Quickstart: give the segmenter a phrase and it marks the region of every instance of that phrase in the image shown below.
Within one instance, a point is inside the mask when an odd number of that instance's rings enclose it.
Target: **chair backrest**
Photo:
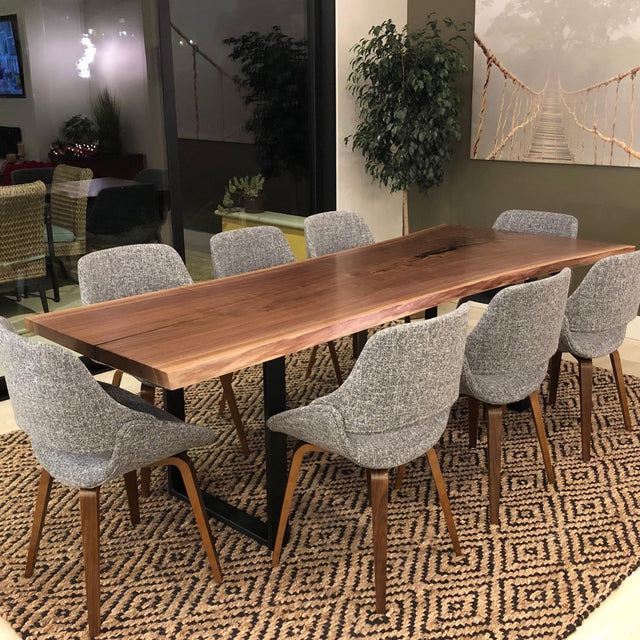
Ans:
[[[468,337],[465,355],[465,366],[473,375],[488,376],[507,374],[519,374],[513,378],[530,375],[536,378],[542,373],[540,380],[531,382],[534,388],[544,376],[549,358],[556,352],[564,313],[571,273],[566,267],[557,275],[544,279],[508,287],[497,293]]]
[[[46,185],[52,183],[53,179],[54,167],[33,167],[35,168],[20,169],[12,171],[11,175],[12,185],[24,184],[37,181],[41,181]]]
[[[92,170],[88,168],[81,168],[62,164],[55,167],[53,177],[51,192],[51,215],[53,224],[63,227],[72,231],[76,241],[84,241],[86,234],[86,220],[87,200],[90,186],[89,182],[93,176]]]
[[[362,217],[353,212],[345,211],[330,211],[308,216],[304,222],[304,232],[308,257],[312,258],[373,243],[374,239],[367,224]]]
[[[149,230],[148,239],[156,238],[161,222],[161,218],[158,212],[154,185],[141,183],[137,185],[105,188],[100,190],[93,205],[87,213],[87,234],[116,236],[125,235],[133,229],[142,227]]]
[[[568,299],[566,309],[566,321],[573,332],[601,332],[624,328],[637,315],[640,302],[640,251],[604,258],[593,265],[580,284]]]
[[[43,241],[44,227],[44,211],[46,187],[42,181],[26,184],[0,187],[0,281],[6,282],[22,278],[30,278],[45,275],[46,271],[45,256],[45,246]]]
[[[78,279],[82,303],[91,304],[191,284],[192,279],[184,263],[173,247],[161,244],[140,244],[109,248],[84,255],[78,261]]]
[[[450,407],[458,397],[464,349],[467,331],[468,303],[451,313],[429,320],[393,326],[376,332],[367,342],[347,379],[336,391],[317,400],[312,404],[330,404],[341,413],[343,430],[349,434],[367,435],[388,433],[414,428],[427,440],[439,437],[446,425]]]
[[[159,190],[168,190],[169,186],[168,171],[161,169],[153,169],[150,168],[141,170],[137,173],[134,179],[135,181],[143,183],[152,184]]]
[[[566,237],[576,238],[578,233],[578,220],[572,215],[544,211],[522,210],[508,210],[501,213],[495,221],[492,227],[496,230],[509,231],[525,233],[535,233]]]
[[[19,336],[6,318],[0,318],[0,357],[17,425],[29,435],[36,455],[45,448],[54,451],[106,455],[114,446],[117,431],[130,417],[131,412],[118,404],[107,395],[76,355],[56,345],[44,343]]]
[[[276,227],[270,226],[257,226],[222,232],[212,236],[210,242],[211,255],[214,277],[220,278],[281,265],[295,261],[295,257],[282,231]]]

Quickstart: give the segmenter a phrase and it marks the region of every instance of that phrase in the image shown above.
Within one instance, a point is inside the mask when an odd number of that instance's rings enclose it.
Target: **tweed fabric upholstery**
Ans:
[[[509,231],[525,233],[537,233],[565,237],[576,238],[578,233],[578,221],[574,216],[553,212],[526,210],[508,210],[501,213],[495,221],[492,227],[496,230]]]
[[[33,167],[31,168],[15,170],[11,172],[12,185],[32,183],[31,182],[41,181],[46,184],[51,184],[53,179],[54,167]]]
[[[594,264],[577,288],[568,299],[558,349],[585,358],[594,358],[610,354],[618,348],[624,339],[627,325],[637,314],[640,301],[640,251],[605,258]]]
[[[161,244],[140,244],[112,248],[94,252],[83,256],[78,261],[78,277],[82,304],[91,304],[191,284],[192,280],[186,267],[173,247]]]
[[[391,468],[410,461],[424,454],[438,441],[447,423],[450,408],[457,398],[467,326],[468,305],[464,305],[454,312],[431,320],[395,326],[377,332],[366,344],[349,376],[337,390],[302,407],[277,414],[268,419],[268,426],[272,431],[282,432],[341,455],[366,468],[379,469]]]
[[[83,255],[86,251],[86,214],[89,183],[93,176],[92,170],[88,168],[81,168],[61,164],[56,167],[54,171],[51,193],[51,215],[54,228],[54,237],[61,237],[56,232],[56,227],[61,227],[73,233],[74,239],[70,242],[55,242],[55,257]]]
[[[18,426],[29,435],[35,456],[46,470],[55,478],[68,486],[90,488],[97,486],[115,477],[194,447],[212,444],[216,439],[214,433],[203,427],[182,422],[139,399],[126,391],[99,384],[74,354],[56,345],[42,343],[19,336],[3,317],[0,321],[0,357]]]
[[[44,226],[44,211],[46,187],[41,181],[28,184],[0,187],[0,282],[16,281],[24,279],[46,276],[45,247],[43,242]]]
[[[211,236],[210,246],[214,278],[221,278],[281,265],[295,261],[295,257],[282,231],[276,227],[270,226],[257,226],[222,232]]]
[[[312,258],[374,243],[374,239],[366,222],[357,213],[346,211],[330,211],[308,216],[304,222],[304,232],[308,257]]]
[[[504,289],[495,296],[478,323],[467,339],[462,373],[461,392],[491,404],[501,405],[522,400],[539,387],[546,373],[549,359],[555,353],[564,313],[571,272],[566,267],[559,274],[545,279],[512,286]]]

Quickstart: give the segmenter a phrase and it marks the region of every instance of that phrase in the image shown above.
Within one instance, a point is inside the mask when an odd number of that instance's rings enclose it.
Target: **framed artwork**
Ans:
[[[470,156],[475,159],[617,166],[640,166],[640,86],[637,77],[640,67],[640,4],[635,0],[476,0],[474,47],[472,129]]]
[[[25,98],[23,62],[17,23],[17,15],[0,15],[0,98]]]

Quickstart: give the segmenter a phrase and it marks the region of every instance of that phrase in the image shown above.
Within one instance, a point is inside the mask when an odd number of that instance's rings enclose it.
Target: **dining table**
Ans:
[[[605,257],[634,250],[632,245],[443,224],[393,239],[300,262],[107,302],[27,317],[25,321],[28,330],[90,358],[149,381],[164,389],[165,408],[180,418],[184,418],[184,387],[262,363],[265,419],[286,408],[285,355],[365,330],[459,297],[553,273],[565,267],[589,265]],[[287,478],[287,447],[285,434],[273,433],[265,425],[266,520],[212,495],[204,494],[205,505],[211,515],[272,549]],[[170,471],[170,493],[184,497],[184,490],[175,474]]]

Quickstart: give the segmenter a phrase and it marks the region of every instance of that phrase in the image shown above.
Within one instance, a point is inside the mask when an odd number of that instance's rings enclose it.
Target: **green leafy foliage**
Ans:
[[[108,89],[104,88],[98,92],[96,96],[91,102],[92,114],[98,128],[98,135],[101,151],[111,154],[119,154],[122,148],[120,118],[120,108],[114,96],[110,93]]]
[[[222,204],[218,209],[233,210],[241,210],[244,201],[249,198],[252,199],[258,198],[262,192],[265,179],[261,173],[250,177],[248,176],[240,177],[234,176],[229,181],[224,196]]]
[[[268,33],[262,34],[252,30],[238,37],[225,39],[224,43],[233,47],[229,57],[240,64],[240,72],[233,80],[243,93],[243,102],[254,107],[244,129],[253,134],[261,170],[267,176],[273,176],[289,170],[297,180],[305,176],[307,164],[307,40],[296,40],[283,33],[279,26],[274,26]]]
[[[89,117],[76,114],[64,122],[61,129],[61,133],[62,139],[61,144],[71,145],[74,144],[89,144],[95,141],[97,136],[97,131],[95,126]]]
[[[425,29],[409,33],[406,26],[399,32],[391,19],[371,28],[368,38],[360,40],[352,49],[354,55],[347,87],[355,97],[360,120],[355,133],[344,140],[363,152],[367,172],[392,191],[404,190],[416,185],[422,192],[441,183],[444,175],[444,163],[451,156],[452,142],[461,138],[458,114],[460,100],[455,81],[467,68],[457,42],[467,43],[461,33],[466,31],[467,24],[457,25],[449,19],[443,20],[447,30],[454,34],[448,39],[443,39],[439,23],[429,14]]]

